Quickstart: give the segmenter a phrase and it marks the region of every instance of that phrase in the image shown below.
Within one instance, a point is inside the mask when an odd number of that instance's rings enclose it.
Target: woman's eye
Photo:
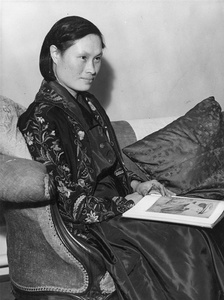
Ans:
[[[98,62],[100,62],[102,57],[100,56],[98,57],[97,57],[94,59]]]
[[[88,58],[85,56],[81,56],[82,61],[83,60],[86,60]]]

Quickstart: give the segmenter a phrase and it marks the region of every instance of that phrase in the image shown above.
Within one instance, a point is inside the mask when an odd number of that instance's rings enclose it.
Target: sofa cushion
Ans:
[[[177,119],[160,130],[151,134],[131,145],[124,148],[123,152],[145,172],[148,179],[156,179],[163,183],[165,186],[177,194],[185,194],[220,199],[224,198],[224,129],[223,116],[220,105],[215,101],[214,97],[209,97],[198,104],[183,116]]]
[[[29,152],[22,134],[17,127],[18,117],[24,112],[25,108],[12,100],[3,96],[0,96],[0,134],[1,138],[0,143],[0,153],[5,153],[3,154],[30,159],[32,158]]]

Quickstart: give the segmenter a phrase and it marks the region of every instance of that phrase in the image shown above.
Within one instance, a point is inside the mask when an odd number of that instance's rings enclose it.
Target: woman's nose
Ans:
[[[95,62],[90,61],[87,65],[87,69],[86,67],[87,72],[93,74],[93,76],[96,72],[96,69],[94,63]]]

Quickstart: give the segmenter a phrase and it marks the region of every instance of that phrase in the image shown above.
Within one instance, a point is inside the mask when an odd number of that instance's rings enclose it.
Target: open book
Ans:
[[[123,217],[139,219],[144,219],[157,221],[164,222],[184,224],[193,225],[212,228],[224,215],[224,201],[214,200],[199,198],[193,198],[174,196],[169,197],[163,196],[156,194],[151,194],[144,197],[133,207],[124,213],[123,212]]]

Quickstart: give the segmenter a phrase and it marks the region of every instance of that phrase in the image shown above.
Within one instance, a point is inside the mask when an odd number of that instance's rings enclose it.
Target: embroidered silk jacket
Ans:
[[[34,101],[20,118],[18,125],[24,136],[33,159],[45,164],[49,173],[54,180],[57,192],[57,199],[60,212],[67,226],[72,229],[73,224],[88,224],[103,221],[122,213],[135,204],[132,200],[127,201],[124,197],[127,193],[133,193],[129,182],[134,179],[141,180],[138,176],[126,170],[116,138],[111,124],[105,112],[97,100],[90,93],[84,92],[79,95],[91,112],[91,114],[83,110],[83,108],[69,92],[56,82],[50,82],[48,83],[44,81]],[[105,171],[112,170],[112,176],[118,191],[117,195],[107,193],[104,197],[99,197],[94,194],[97,188],[97,181],[101,174],[103,168],[102,163],[108,164]],[[90,129],[95,127],[98,128],[97,131],[98,136],[95,142]],[[98,160],[98,164],[93,161],[96,156]]]

